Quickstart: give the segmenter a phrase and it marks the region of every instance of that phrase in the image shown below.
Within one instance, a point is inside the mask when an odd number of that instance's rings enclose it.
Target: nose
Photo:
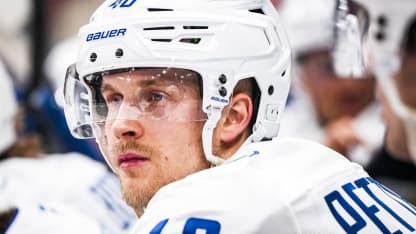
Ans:
[[[116,120],[113,122],[112,129],[113,133],[115,137],[119,140],[136,140],[140,138],[143,134],[144,131],[142,126],[138,121],[134,120]]]

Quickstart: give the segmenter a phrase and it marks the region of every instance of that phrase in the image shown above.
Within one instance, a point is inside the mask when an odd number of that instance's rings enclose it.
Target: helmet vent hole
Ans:
[[[386,37],[385,33],[381,32],[377,32],[375,35],[375,38],[379,41],[381,42],[385,40],[386,38]]]
[[[286,74],[286,70],[284,70],[281,75],[281,77],[284,77]]]
[[[170,42],[173,40],[171,39],[151,39],[151,41],[158,42]]]
[[[190,30],[204,29],[208,29],[210,27],[206,26],[183,26],[183,29]]]
[[[147,9],[149,12],[153,12],[166,11],[173,11],[173,9],[169,9],[159,8],[149,8]]]
[[[124,51],[120,48],[118,48],[115,53],[115,55],[117,58],[121,58],[124,54]]]
[[[159,30],[173,30],[176,28],[173,26],[161,26],[159,27],[153,27],[143,28],[144,31],[148,31]]]
[[[97,55],[94,51],[92,54],[91,52],[90,58],[89,58],[91,62],[95,62],[96,61],[98,56]]]
[[[273,95],[274,91],[274,86],[270,85],[268,89],[268,93],[270,96]]]
[[[251,9],[253,10],[248,10],[253,13],[263,14],[264,16],[264,11],[261,9]]]
[[[184,38],[180,39],[180,42],[184,43],[195,44],[199,44],[201,40],[201,38]]]
[[[382,15],[380,15],[377,20],[377,22],[379,25],[379,26],[383,27],[387,26],[387,20],[386,16]]]

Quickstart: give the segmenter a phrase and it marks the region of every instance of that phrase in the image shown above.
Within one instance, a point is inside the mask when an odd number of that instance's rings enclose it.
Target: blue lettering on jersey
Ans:
[[[196,234],[198,229],[201,230],[205,230],[205,234],[219,234],[221,226],[219,222],[214,220],[203,219],[197,218],[189,218],[186,223],[183,232],[183,234]]]
[[[342,196],[338,191],[334,191],[325,197],[325,199],[330,210],[336,220],[346,232],[347,233],[356,233],[364,227],[366,226],[366,222],[365,221],[359,214]],[[335,200],[336,201],[343,207],[343,208],[353,219],[355,223],[351,225],[339,214],[334,205]]]
[[[166,220],[163,220],[156,225],[150,232],[149,234],[160,234],[167,223],[168,223],[169,219],[164,219]]]
[[[365,214],[370,220],[383,233],[406,233],[415,231],[415,226],[402,218],[400,215],[400,211],[394,210],[390,207],[372,191],[369,185],[374,185],[390,198],[399,204],[412,214],[416,216],[416,208],[405,201],[398,195],[376,181],[369,177],[357,180],[352,183],[348,183],[342,186],[343,190],[348,196]],[[346,233],[356,233],[364,228],[367,224],[364,217],[359,214],[347,200],[343,197],[339,191],[334,191],[325,196],[325,200],[330,211],[339,225],[343,228]],[[395,230],[389,230],[384,224],[383,220],[381,220],[381,216],[377,216],[377,213],[381,211],[381,209],[387,212],[397,223],[403,229]],[[370,205],[366,205],[360,197],[357,191],[359,189],[367,194],[374,202]],[[354,223],[350,224],[347,221],[341,214],[339,209],[343,209],[343,214],[347,213],[352,218]],[[338,209],[334,204],[339,204]],[[407,232],[403,230],[407,228]]]
[[[416,216],[416,207],[415,207],[406,201],[399,195],[393,191],[383,185],[377,181],[370,177],[368,178],[367,178],[370,182],[376,185],[386,193],[390,197],[397,202],[407,210],[411,213]]]
[[[115,1],[111,4],[108,6],[113,9],[114,9],[118,7],[121,8],[127,8],[132,6],[136,1],[137,0],[117,0]]]
[[[260,154],[260,152],[256,150],[254,151],[253,152],[253,153],[247,157],[252,157]]]
[[[125,36],[127,29],[125,28],[122,28],[118,29],[114,29],[101,32],[97,32],[93,33],[87,35],[86,41],[88,42],[93,40],[97,40],[114,37]]]
[[[221,225],[218,221],[206,219],[192,217],[192,218],[187,219],[184,228],[182,232],[184,234],[196,234],[198,230],[202,231],[206,231],[203,233],[210,234],[218,234],[220,233]],[[168,223],[169,219],[165,219],[158,223],[150,232],[150,234],[161,234],[161,233],[163,229],[166,225]]]

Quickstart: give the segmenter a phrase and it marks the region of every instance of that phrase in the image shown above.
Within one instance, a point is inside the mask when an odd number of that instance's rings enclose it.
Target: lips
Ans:
[[[137,154],[131,153],[123,153],[118,156],[118,163],[121,168],[126,169],[138,166],[145,162],[146,161],[148,161],[148,158],[145,157]]]

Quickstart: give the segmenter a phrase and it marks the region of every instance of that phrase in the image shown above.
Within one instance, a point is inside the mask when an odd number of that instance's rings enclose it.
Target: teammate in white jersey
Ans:
[[[285,104],[290,84],[290,48],[276,10],[269,0],[116,0],[103,2],[79,34],[80,48],[77,62],[68,69],[64,90],[66,118],[74,136],[82,138],[95,137],[109,165],[120,178],[124,198],[140,217],[134,233],[335,233],[416,232],[416,210],[392,192],[370,178],[360,166],[349,161],[330,149],[307,141],[274,139],[278,134],[280,116]]]
[[[332,149],[346,156],[351,160],[365,166],[371,158],[373,153],[382,143],[384,132],[384,127],[381,119],[379,108],[374,98],[375,80],[373,76],[367,74],[359,79],[348,77],[340,77],[335,74],[332,64],[331,49],[333,42],[333,19],[336,0],[290,0],[283,3],[279,12],[286,27],[289,40],[291,44],[294,70],[291,91],[293,98],[286,108],[279,133],[280,137],[287,136],[304,138],[318,141]]]
[[[2,102],[2,109],[0,116],[0,213],[10,207],[14,207],[21,210],[20,214],[29,214],[23,216],[24,222],[14,223],[6,233],[20,233],[25,230],[29,233],[47,233],[40,230],[51,220],[63,220],[68,219],[68,225],[76,222],[76,218],[70,221],[68,217],[73,217],[78,214],[87,217],[90,221],[84,220],[85,228],[83,232],[79,228],[73,229],[68,229],[64,226],[48,226],[53,233],[64,233],[65,229],[69,230],[79,230],[72,233],[95,233],[88,231],[88,223],[94,227],[98,227],[99,233],[129,233],[136,218],[133,211],[128,207],[122,199],[118,179],[105,166],[86,157],[76,153],[56,155],[35,155],[31,158],[24,157],[25,155],[15,155],[14,152],[23,152],[20,138],[16,133],[15,126],[18,106],[14,95],[12,82],[0,62],[0,98]],[[45,220],[39,223],[43,216],[31,219],[26,217],[36,213],[34,207],[45,203],[56,203],[64,207],[61,216],[57,217],[52,213],[44,216]]]
[[[0,233],[5,234],[30,234],[34,233],[51,234],[71,234],[75,233],[86,234],[98,234],[103,233],[98,223],[90,219],[90,217],[71,209],[67,206],[55,203],[51,204],[41,204],[27,203],[25,204],[19,204],[18,208],[11,208],[0,212]]]

